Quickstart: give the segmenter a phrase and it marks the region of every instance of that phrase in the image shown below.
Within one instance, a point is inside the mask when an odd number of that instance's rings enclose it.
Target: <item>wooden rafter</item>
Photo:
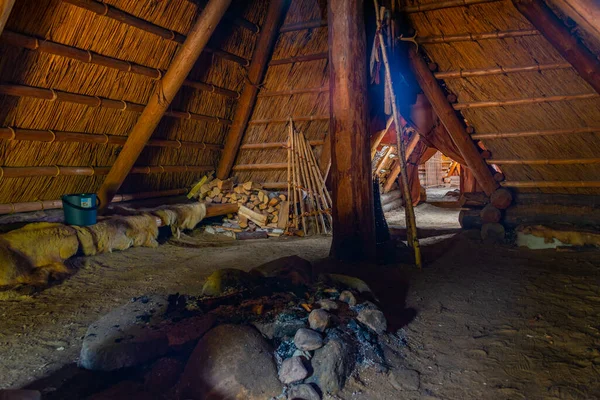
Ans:
[[[600,164],[600,158],[583,158],[579,159],[492,159],[486,160],[487,164],[508,165],[573,165]]]
[[[438,72],[434,73],[435,79],[445,79],[464,78],[496,75],[527,72],[540,72],[550,70],[569,69],[573,67],[568,63],[553,63],[551,64],[536,64],[523,66],[507,67],[500,67],[450,71]]]
[[[454,42],[473,41],[499,39],[512,38],[528,36],[535,36],[540,35],[539,31],[532,29],[524,29],[520,30],[515,30],[499,31],[476,33],[469,33],[449,35],[442,35],[423,37],[417,37],[416,39],[417,43],[422,44],[450,43]]]
[[[554,47],[565,60],[569,62],[584,80],[590,84],[598,94],[600,91],[600,63],[593,53],[582,44],[578,40],[542,0],[512,0],[515,6],[531,23]]]
[[[101,207],[105,208],[109,204],[138,158],[149,139],[202,52],[230,4],[232,0],[210,0],[192,28],[184,44],[176,55],[167,72],[156,89],[128,137],[127,141],[110,171],[98,193]]]
[[[530,104],[536,104],[556,102],[580,100],[593,99],[600,97],[600,93],[582,93],[584,94],[566,95],[562,95],[531,98],[515,99],[492,101],[482,101],[453,104],[453,108],[456,110],[497,107],[516,106]]]
[[[327,51],[322,53],[311,54],[309,55],[297,56],[283,59],[273,60],[268,64],[272,66],[288,64],[293,63],[327,59],[328,55]]]
[[[269,5],[266,18],[260,34],[248,69],[247,80],[237,105],[232,125],[227,135],[223,152],[217,170],[217,178],[226,179],[230,174],[246,129],[254,108],[259,90],[259,86],[264,78],[269,61],[271,57],[281,24],[282,24],[290,4],[290,0],[272,0]]]
[[[466,131],[465,127],[458,117],[432,73],[427,65],[414,48],[409,51],[409,60],[418,82],[420,86],[436,114],[451,136],[467,165],[472,172],[479,183],[488,196],[498,189],[498,184],[494,179],[489,167],[485,162],[475,144]]]
[[[433,2],[425,4],[421,4],[409,6],[404,7],[403,11],[406,13],[411,13],[431,11],[440,9],[460,7],[478,4],[495,2],[502,1],[500,0],[445,0],[443,1]]]
[[[317,19],[319,20],[313,20],[284,25],[281,27],[280,32],[283,33],[301,30],[308,29],[312,29],[327,26],[327,20]]]
[[[254,150],[275,149],[286,149],[288,145],[287,142],[267,142],[265,143],[247,143],[240,146],[240,150]],[[324,140],[309,140],[308,143],[312,146],[319,146],[324,144]]]
[[[545,136],[558,135],[567,135],[585,133],[589,133],[600,132],[600,126],[596,127],[571,128],[561,129],[532,131],[507,132],[501,133],[491,133],[475,134],[471,135],[472,139],[481,140],[504,139],[519,137]]]
[[[257,97],[269,97],[286,96],[304,94],[315,94],[324,93],[329,91],[329,86],[322,86],[324,87],[306,88],[295,89],[276,91],[267,91],[259,93]]]

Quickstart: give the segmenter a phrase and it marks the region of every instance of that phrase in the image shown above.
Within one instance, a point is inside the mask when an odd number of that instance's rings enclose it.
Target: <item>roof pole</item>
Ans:
[[[109,204],[138,158],[141,152],[169,106],[196,62],[225,13],[232,0],[210,0],[202,12],[164,76],[157,86],[147,105],[130,134],[123,148],[100,189],[98,193],[101,210]]]
[[[0,0],[0,34],[3,32],[9,16],[16,1],[17,0]]]
[[[243,137],[254,108],[259,90],[259,86],[264,78],[280,29],[290,4],[291,0],[271,0],[263,26],[247,72],[247,80],[237,105],[232,125],[228,133],[216,174],[219,179],[227,179],[230,174],[240,147]]]

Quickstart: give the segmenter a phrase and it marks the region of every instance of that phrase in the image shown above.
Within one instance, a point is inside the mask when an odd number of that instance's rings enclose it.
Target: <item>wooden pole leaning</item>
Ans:
[[[419,269],[422,267],[422,262],[419,242],[417,237],[416,220],[414,212],[408,179],[406,164],[406,148],[401,136],[402,131],[399,113],[397,107],[396,96],[394,91],[390,65],[385,42],[385,38],[381,31],[382,28],[379,4],[378,0],[373,0],[375,8],[377,29],[382,57],[385,69],[385,79],[391,98],[392,110],[394,121],[396,128],[396,135],[397,143],[400,154],[399,160],[401,168],[400,174],[402,182],[406,217],[408,245],[413,248],[415,256],[415,263]]]
[[[154,131],[200,55],[204,49],[217,26],[223,17],[232,0],[211,0],[201,14],[192,29],[185,42],[178,52],[165,75],[158,85],[148,104],[138,119],[123,148],[98,193],[101,207],[105,208],[110,202],[120,187]]]
[[[301,132],[299,135],[299,141],[301,150],[305,164],[310,185],[310,189],[313,195],[318,215],[316,216],[321,225],[323,234],[328,233],[327,227],[325,223],[325,219],[323,215],[327,206],[324,201],[320,192],[314,170],[308,153],[313,151],[308,147],[306,138]]]

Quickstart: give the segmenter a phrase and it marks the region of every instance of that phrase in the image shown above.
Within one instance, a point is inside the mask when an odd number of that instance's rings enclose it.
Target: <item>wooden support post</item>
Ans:
[[[467,165],[473,173],[477,181],[484,190],[487,195],[491,195],[499,186],[495,180],[488,166],[480,154],[471,138],[467,133],[464,126],[457,116],[452,106],[447,100],[441,88],[426,64],[414,48],[410,48],[409,55],[410,62],[420,86],[435,112],[457,146]]]
[[[3,31],[16,0],[0,0],[0,33],[1,35]]]
[[[329,0],[328,5],[328,22],[330,73],[330,125],[331,155],[333,237],[331,255],[339,259],[351,261],[373,259],[375,255],[375,230],[368,120],[367,85],[367,62],[364,11],[364,4],[362,0]]]
[[[110,171],[98,193],[101,207],[104,208],[109,204],[138,158],[141,152],[157,126],[200,55],[230,4],[232,0],[211,0],[201,14],[193,27],[184,44],[176,55],[166,74],[159,84],[129,136],[127,141]]]
[[[580,43],[577,39],[552,11],[542,0],[513,0],[513,4],[554,47],[574,68],[584,80],[592,86],[596,92],[600,93],[600,63],[593,53]]]
[[[228,178],[235,161],[245,131],[255,106],[258,92],[266,71],[278,35],[279,29],[284,19],[290,4],[290,0],[272,0],[269,5],[266,18],[261,30],[247,74],[247,80],[237,105],[232,125],[227,135],[223,152],[217,170],[217,178],[222,179]]]

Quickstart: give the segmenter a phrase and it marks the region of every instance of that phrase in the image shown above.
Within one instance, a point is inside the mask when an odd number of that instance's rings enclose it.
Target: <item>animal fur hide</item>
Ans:
[[[200,201],[198,203],[170,205],[163,208],[153,210],[152,213],[161,219],[163,226],[171,226],[173,235],[179,238],[182,230],[192,229],[201,221],[206,217],[206,205]]]
[[[0,286],[12,285],[20,283],[41,284],[46,284],[49,278],[69,273],[63,262],[77,253],[79,245],[76,230],[71,227],[56,223],[33,223],[19,229],[0,235]]]

